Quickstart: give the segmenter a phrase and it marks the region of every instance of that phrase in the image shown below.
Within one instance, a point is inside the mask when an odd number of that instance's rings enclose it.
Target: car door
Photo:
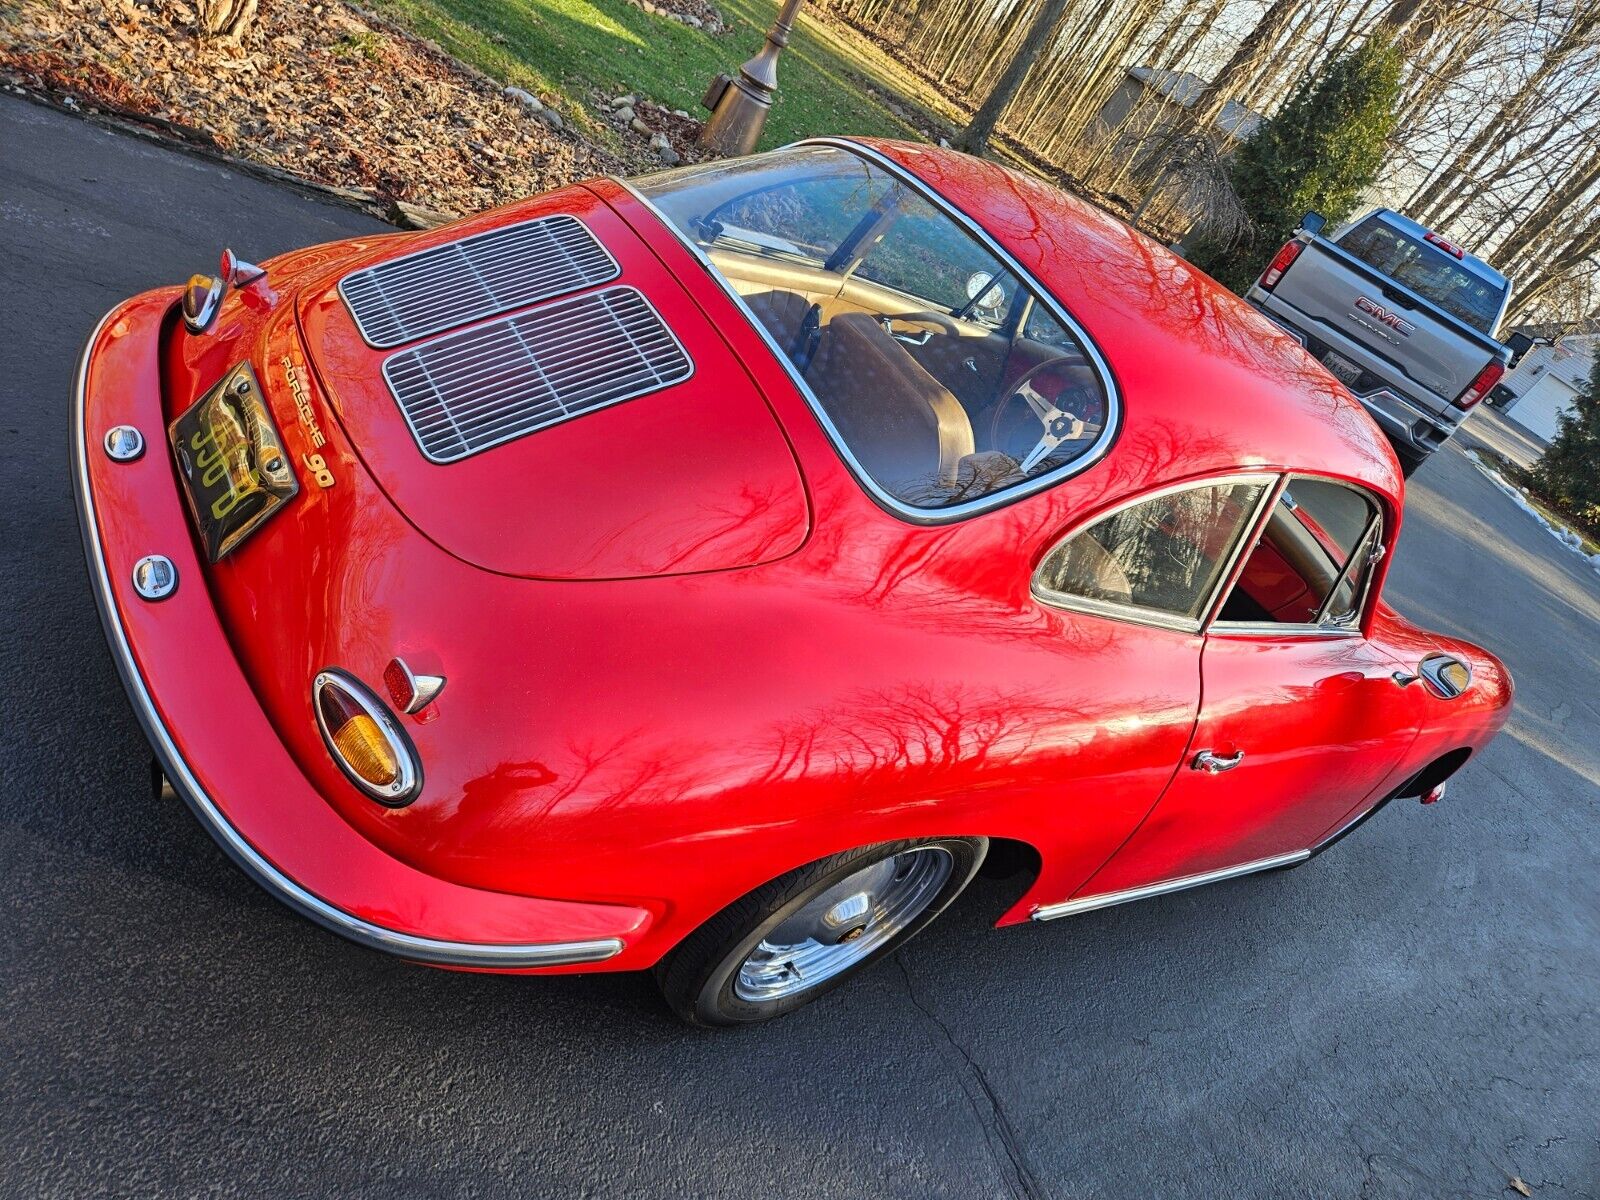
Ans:
[[[1359,625],[1373,564],[1384,546],[1382,506],[1366,491],[1330,480],[1299,476],[1287,479],[1273,500],[1229,592],[1207,631],[1202,657],[1202,704],[1187,758],[1154,810],[1121,850],[1081,890],[1082,897],[1106,894],[1293,856],[1303,856],[1377,790],[1386,786],[1419,730],[1419,692],[1396,681],[1397,662],[1363,634]]]

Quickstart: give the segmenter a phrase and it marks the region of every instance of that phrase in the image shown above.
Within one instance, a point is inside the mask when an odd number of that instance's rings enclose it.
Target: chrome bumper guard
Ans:
[[[299,915],[360,945],[409,960],[438,965],[500,969],[560,966],[598,962],[614,957],[624,948],[620,938],[555,943],[521,944],[468,943],[430,939],[377,925],[322,900],[272,865],[232,826],[196,779],[158,715],[133,656],[115,604],[99,536],[99,526],[88,474],[85,421],[86,383],[89,358],[115,308],[97,324],[80,359],[74,387],[71,448],[74,491],[92,588],[114,662],[138,719],[167,780],[209,834],[247,876]]]

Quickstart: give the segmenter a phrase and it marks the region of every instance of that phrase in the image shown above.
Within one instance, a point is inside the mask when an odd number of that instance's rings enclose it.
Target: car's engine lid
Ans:
[[[793,453],[761,394],[689,295],[631,230],[589,191],[575,187],[374,251],[302,297],[298,313],[312,362],[346,431],[376,481],[415,526],[447,551],[493,572],[541,578],[617,578],[702,572],[751,565],[787,555],[802,543],[809,525],[805,491]],[[426,305],[406,304],[418,294],[433,298]]]

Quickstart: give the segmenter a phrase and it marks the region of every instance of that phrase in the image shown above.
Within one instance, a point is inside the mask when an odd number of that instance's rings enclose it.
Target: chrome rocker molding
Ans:
[[[1033,921],[1044,921],[1135,901],[1254,873],[1297,864],[1311,857],[1313,852],[1309,849],[1292,852],[1198,874],[1176,878],[1136,888],[1084,897],[1035,908],[1030,915]]]
[[[324,901],[272,866],[226,819],[191,772],[161,720],[136,665],[117,611],[99,538],[99,527],[88,476],[85,437],[85,385],[89,358],[107,322],[120,308],[103,317],[88,340],[78,367],[72,407],[73,433],[71,444],[74,487],[92,588],[113,658],[135,712],[170,785],[183,798],[203,827],[247,876],[294,911],[353,942],[409,960],[443,965],[497,968],[524,968],[600,962],[619,954],[624,944],[616,938],[561,943],[501,944],[455,942],[420,937],[371,923]]]

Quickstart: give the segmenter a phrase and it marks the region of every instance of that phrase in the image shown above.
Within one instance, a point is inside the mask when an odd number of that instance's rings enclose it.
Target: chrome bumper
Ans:
[[[344,911],[308,891],[267,861],[225,817],[196,779],[157,712],[135,660],[113,598],[87,466],[85,407],[88,362],[104,328],[116,309],[98,323],[80,358],[74,388],[71,448],[73,484],[91,584],[112,656],[136,715],[167,780],[209,834],[247,876],[295,912],[355,943],[407,959],[431,964],[504,970],[592,963],[615,957],[624,947],[618,938],[539,944],[499,944],[441,941],[386,928]]]

